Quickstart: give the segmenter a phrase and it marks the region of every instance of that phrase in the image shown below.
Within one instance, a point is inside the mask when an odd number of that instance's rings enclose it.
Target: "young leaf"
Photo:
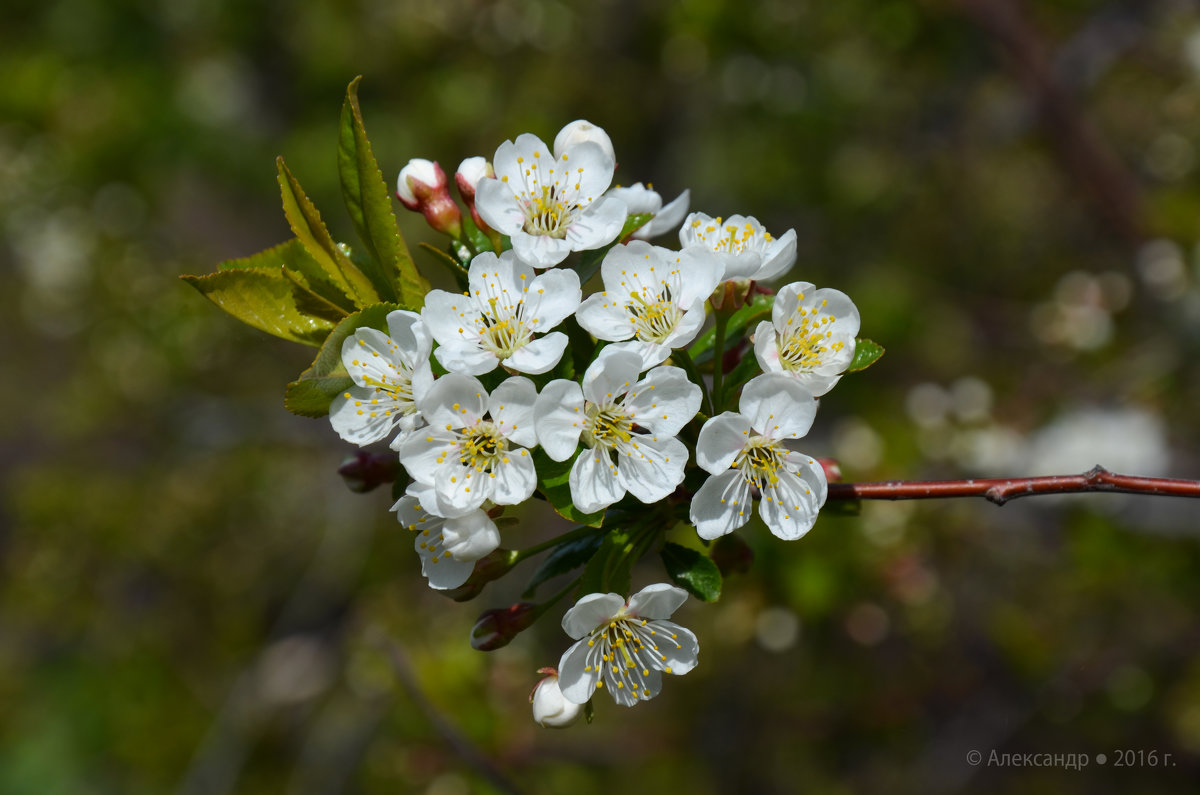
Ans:
[[[353,299],[356,306],[367,306],[379,302],[379,296],[371,283],[332,239],[318,212],[280,156],[277,160],[278,177],[285,215],[293,231],[308,253],[320,266],[326,278]]]
[[[722,578],[718,565],[697,550],[667,541],[660,553],[666,570],[673,581],[698,598],[707,602],[714,602],[719,598],[722,585]]]
[[[883,347],[869,339],[859,338],[856,342],[855,354],[846,372],[851,373],[864,370],[880,359],[885,351]]]
[[[596,273],[608,251],[651,220],[653,216],[647,213],[628,216],[620,233],[612,243],[597,249],[582,252],[581,258],[572,268],[577,271],[582,286]]]
[[[418,272],[397,225],[391,195],[374,156],[363,123],[357,93],[361,75],[349,84],[341,115],[338,155],[339,171],[343,196],[356,232],[370,258],[370,264],[364,263],[363,270],[381,296],[420,309],[430,285]]]
[[[539,448],[532,452],[538,477],[538,488],[557,513],[567,519],[580,524],[598,527],[603,523],[604,511],[588,514],[581,513],[574,505],[571,498],[569,483],[569,473],[575,457],[563,462],[555,462]]]
[[[320,264],[309,254],[300,240],[294,239],[248,257],[224,261],[218,265],[218,270],[260,270],[278,273],[281,268],[291,281],[299,283],[305,291],[312,293],[340,310],[338,320],[355,310],[354,301],[332,282]]]
[[[522,596],[524,598],[531,598],[539,585],[556,576],[566,573],[582,566],[596,553],[606,533],[602,528],[596,528],[556,547],[543,561],[531,578]]]
[[[288,384],[285,395],[285,407],[293,413],[303,416],[318,418],[326,416],[331,402],[341,392],[350,387],[353,383],[342,364],[341,351],[344,340],[360,327],[370,327],[385,331],[387,327],[386,318],[391,311],[406,308],[395,304],[376,304],[349,316],[330,331],[311,366],[302,373],[298,380]]]
[[[298,307],[293,284],[278,271],[256,270],[225,270],[202,276],[185,276],[181,278],[222,309],[242,321],[260,330],[288,340],[318,347],[335,326],[333,322],[306,313]]]

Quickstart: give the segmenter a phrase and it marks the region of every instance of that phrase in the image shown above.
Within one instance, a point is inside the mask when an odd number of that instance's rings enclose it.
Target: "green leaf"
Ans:
[[[585,514],[576,509],[571,499],[569,483],[569,473],[575,457],[563,462],[557,462],[547,456],[542,449],[538,447],[532,454],[537,472],[539,489],[557,513],[567,519],[576,523],[596,527],[601,526],[604,518],[604,511],[590,514]]]
[[[705,602],[713,602],[719,600],[722,584],[722,578],[719,568],[711,559],[694,549],[667,541],[660,554],[667,572],[671,579],[690,593]]]
[[[869,339],[859,338],[856,342],[855,354],[846,372],[848,373],[859,372],[868,368],[881,358],[885,351],[882,346]]]
[[[379,302],[379,296],[372,284],[333,240],[323,222],[320,215],[280,156],[277,160],[278,177],[285,215],[294,233],[309,255],[316,261],[325,277],[353,300],[355,306],[365,307]]]
[[[775,296],[758,293],[729,317],[726,327],[726,343],[723,349],[728,350],[732,347],[730,343],[736,341],[751,324],[757,325],[761,321],[770,319]],[[698,365],[711,360],[713,344],[715,339],[715,325],[704,331],[688,349],[689,354]]]
[[[644,214],[629,215],[619,235],[609,244],[600,248],[583,252],[579,261],[571,267],[578,273],[581,285],[585,284],[597,271],[608,251],[625,239],[635,231],[647,223],[653,218],[653,214],[643,213]]]
[[[616,593],[628,595],[631,587],[631,569],[634,562],[633,555],[634,541],[632,533],[627,529],[618,527],[610,530],[603,537],[601,544],[587,565],[580,582],[578,592],[581,596],[590,593]]]
[[[363,271],[379,294],[387,300],[395,300],[420,310],[430,286],[418,271],[397,225],[390,192],[375,158],[365,131],[357,95],[360,75],[349,84],[342,110],[338,152],[338,162],[343,196],[357,235],[363,243],[371,262],[363,265]]]
[[[387,332],[386,316],[393,310],[406,308],[395,304],[376,304],[349,316],[330,331],[311,366],[302,373],[298,380],[287,385],[285,396],[285,407],[293,413],[303,416],[318,418],[327,416],[330,404],[337,395],[354,384],[342,364],[341,353],[343,341],[360,327],[372,327]]]
[[[295,285],[278,271],[258,270],[234,270],[230,269],[203,276],[185,276],[181,278],[222,309],[242,321],[255,328],[288,340],[318,347],[335,326],[333,322],[305,313],[297,304]]]
[[[596,528],[578,537],[557,546],[543,561],[531,578],[522,597],[529,598],[533,596],[537,587],[548,580],[583,566],[595,553],[600,546],[605,534],[604,529]]]

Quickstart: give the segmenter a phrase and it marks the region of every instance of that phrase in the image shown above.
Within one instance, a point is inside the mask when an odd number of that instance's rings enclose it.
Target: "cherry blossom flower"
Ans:
[[[434,355],[448,371],[480,376],[501,364],[509,369],[532,374],[546,373],[558,363],[568,342],[563,332],[543,333],[556,326],[577,309],[582,299],[578,275],[570,269],[558,269],[535,276],[535,271],[509,250],[499,256],[487,251],[472,259],[468,274],[468,292],[463,294],[434,289],[426,297],[422,317],[439,346]]]
[[[698,662],[698,641],[692,632],[668,619],[687,598],[686,592],[677,587],[661,583],[647,586],[627,601],[617,593],[585,595],[567,612],[562,621],[563,631],[578,641],[563,654],[559,664],[559,686],[564,698],[576,704],[585,704],[599,686],[607,689],[618,704],[628,707],[657,695],[661,688],[662,673],[682,675],[692,670]]]
[[[760,322],[755,332],[754,348],[757,359],[764,372],[782,373],[792,377],[818,397],[828,393],[838,381],[854,357],[856,340],[860,325],[860,316],[853,302],[842,292],[829,288],[815,289],[811,283],[799,282],[786,285],[778,291],[772,310],[772,320]]]
[[[784,442],[802,437],[809,431],[818,406],[811,393],[795,380],[781,374],[766,374],[751,380],[743,389],[738,413],[726,412],[705,422],[696,446],[697,463],[711,474],[692,499],[690,517],[701,538],[713,539],[741,527],[749,520],[755,496],[760,497],[759,514],[773,534],[785,540],[798,539],[810,530],[827,495],[827,482],[821,465],[813,458],[790,449]]]
[[[420,495],[431,487],[412,484],[405,495],[391,507],[401,525],[416,533],[414,544],[422,563],[422,573],[428,580],[430,587],[439,590],[454,589],[466,582],[475,567],[475,562],[498,548],[500,539],[497,527],[484,511],[477,509],[455,518],[444,518],[431,514],[422,507]]]
[[[582,384],[556,379],[544,388],[535,405],[535,426],[540,444],[550,458],[562,462],[575,453],[581,438],[587,448],[574,460],[569,477],[572,501],[577,509],[590,514],[616,502],[629,492],[645,503],[654,503],[671,494],[682,481],[689,451],[675,436],[695,415],[701,403],[701,389],[688,380],[683,370],[672,366],[653,367],[640,381],[641,358],[633,352],[606,349],[584,374]]]
[[[787,272],[796,260],[796,235],[794,230],[789,230],[781,237],[775,238],[753,217],[734,215],[727,219],[715,218],[696,212],[688,216],[680,229],[680,244],[685,251],[696,247],[718,253],[724,267],[723,280],[753,280],[760,281],[774,278]]]
[[[613,187],[606,195],[619,199],[625,204],[629,215],[650,214],[652,219],[632,233],[632,237],[643,240],[649,240],[664,234],[678,226],[687,212],[690,201],[690,191],[686,189],[672,201],[664,206],[662,196],[650,187],[638,182],[628,187]]]
[[[579,324],[597,338],[619,342],[609,349],[630,350],[641,356],[643,369],[665,361],[672,349],[684,347],[695,338],[705,320],[705,302],[721,279],[721,266],[714,253],[696,248],[676,253],[636,239],[627,245],[618,245],[608,252],[601,266],[604,289],[583,301],[576,314]]]
[[[476,211],[490,227],[510,237],[517,256],[539,268],[557,265],[571,252],[599,248],[611,242],[619,235],[626,217],[625,206],[617,199],[603,195],[610,185],[615,165],[610,142],[608,151],[594,138],[561,134],[553,152],[536,135],[524,134],[499,146],[493,160],[495,178],[481,178],[476,185]]]
[[[384,439],[398,427],[401,439],[423,423],[417,403],[434,382],[429,360],[432,343],[429,333],[418,314],[397,309],[387,315],[388,335],[374,328],[360,328],[344,340],[342,347],[342,362],[355,385],[333,399],[330,408],[330,420],[334,429],[343,440],[362,446]]]
[[[500,384],[490,396],[476,378],[452,372],[438,379],[426,394],[420,409],[430,424],[422,432],[410,434],[405,442],[393,445],[409,475],[420,485],[432,487],[417,492],[423,510],[447,518],[463,517],[489,500],[500,505],[516,505],[531,497],[536,485],[536,472],[528,449],[537,445],[532,413],[537,394],[533,383],[524,377],[511,377]]]

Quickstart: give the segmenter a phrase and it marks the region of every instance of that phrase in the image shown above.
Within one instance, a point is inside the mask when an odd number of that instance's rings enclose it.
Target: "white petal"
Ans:
[[[429,331],[418,313],[405,310],[395,310],[387,315],[389,335],[397,344],[407,369],[413,369],[423,362],[427,364],[432,348],[432,339]]]
[[[343,440],[360,446],[364,446],[386,438],[401,417],[394,400],[388,400],[372,406],[369,401],[378,397],[375,388],[366,388],[354,386],[345,392],[335,397],[330,406],[329,418],[333,428]]]
[[[801,305],[802,301],[816,289],[812,283],[804,282],[794,282],[786,285],[778,290],[772,309],[772,323],[777,330],[782,331],[786,328],[787,321],[795,314]]]
[[[742,526],[750,519],[753,507],[750,487],[739,470],[728,470],[723,473],[710,477],[694,495],[690,509],[690,518],[700,537],[709,540],[725,535]]]
[[[538,443],[552,460],[563,462],[572,456],[577,448],[583,425],[584,400],[580,386],[576,382],[559,379],[551,382],[544,387],[535,404],[534,421]]]
[[[592,593],[584,596],[564,614],[561,625],[566,634],[576,640],[582,639],[594,630],[617,615],[625,603],[624,598],[616,593]],[[562,674],[560,669],[560,679]]]
[[[494,468],[491,479],[490,498],[499,505],[517,505],[530,498],[536,487],[536,472],[532,457],[525,448],[514,448],[509,450],[507,460]]]
[[[700,301],[695,303],[687,310],[677,324],[672,333],[662,340],[661,346],[668,350],[682,348],[690,344],[698,334],[706,318],[705,302]]]
[[[643,502],[649,504],[654,503],[670,495],[683,480],[688,454],[686,446],[675,438],[635,434],[631,442],[618,456],[618,474],[625,489]]]
[[[773,534],[781,539],[792,540],[800,538],[810,530],[816,520],[826,489],[823,471],[814,461],[812,466],[803,467],[798,476],[788,472],[780,472],[778,481],[774,485],[764,489],[761,498],[759,511],[765,523]]]
[[[510,233],[514,253],[521,259],[540,269],[550,267],[561,263],[572,250],[570,244],[565,239],[555,238],[545,235],[532,235],[520,230]]]
[[[665,345],[640,340],[634,340],[614,343],[606,347],[605,351],[611,350],[632,352],[641,358],[641,369],[645,370],[661,363],[668,359],[672,353],[672,349]]]
[[[435,471],[433,481],[438,503],[444,503],[449,510],[439,507],[442,512],[449,516],[462,516],[481,507],[486,500],[492,496],[492,479],[488,473],[481,472],[456,460],[448,460]],[[426,501],[422,506],[431,507]]]
[[[578,309],[582,299],[579,277],[575,271],[567,269],[556,269],[547,271],[531,280],[525,295],[525,317],[529,318],[535,331],[547,331],[557,326]]]
[[[388,383],[394,381],[404,364],[397,343],[382,332],[373,328],[366,327],[358,329],[343,341],[341,355],[343,364],[356,385],[362,387],[370,387],[373,383]]]
[[[569,476],[569,484],[573,503],[577,509],[585,513],[593,513],[609,506],[623,497],[625,492],[609,454],[599,447],[582,450],[572,466]]]
[[[591,141],[585,141],[559,150],[556,157],[561,165],[569,170],[563,182],[563,186],[565,194],[575,196],[582,205],[598,199],[610,186],[615,168],[615,160],[611,155],[611,145],[607,152],[604,146]],[[566,155],[564,164],[562,155]]]
[[[725,412],[706,421],[700,432],[696,446],[697,462],[700,467],[714,475],[721,474],[730,468],[738,454],[745,448],[751,428],[750,421],[742,415],[732,412]]]
[[[768,246],[763,263],[752,278],[759,281],[772,279],[782,275],[789,271],[795,263],[797,252],[796,232],[791,228],[785,234],[774,240]]]
[[[753,428],[761,434],[775,439],[803,437],[811,427],[817,410],[817,403],[810,392],[794,380],[784,375],[771,373],[755,377],[745,385],[739,404],[740,412],[749,419]]]
[[[689,308],[695,303],[705,301],[721,281],[724,269],[720,260],[712,251],[692,248],[678,252],[672,260],[678,259],[677,266],[681,272],[681,291],[677,300],[680,307]]]
[[[593,294],[583,301],[576,312],[576,319],[580,326],[598,339],[613,341],[628,339],[634,335],[634,330],[623,304],[614,300],[608,291]]]
[[[492,315],[496,314],[497,308],[492,305],[493,300],[502,308],[510,310],[522,301],[524,294],[524,287],[534,279],[534,270],[530,265],[519,260],[513,251],[506,251],[500,257],[491,252],[482,252],[471,261],[468,273],[468,289],[472,300],[480,310]]]
[[[480,216],[490,227],[503,234],[512,235],[521,230],[525,222],[525,217],[512,188],[501,180],[499,171],[497,168],[497,179],[485,178],[480,180],[476,188],[475,207]]]
[[[456,436],[440,428],[430,426],[410,435],[400,443],[392,445],[397,450],[401,464],[413,479],[420,483],[432,484],[435,472],[445,460],[456,458]]]
[[[450,373],[436,380],[434,384],[429,390],[420,406],[421,411],[431,425],[439,429],[445,427],[461,428],[474,425],[484,416],[488,405],[488,396],[481,383],[475,378],[468,375]]]
[[[440,364],[449,372],[469,376],[482,375],[495,369],[500,362],[494,353],[483,348],[452,341],[452,343],[443,345],[435,350],[435,356]]]
[[[582,380],[582,394],[587,401],[597,405],[608,405],[628,391],[640,372],[640,358],[635,354],[615,349],[608,345],[588,368]]]
[[[655,583],[644,588],[629,599],[627,613],[640,618],[651,619],[667,619],[685,602],[688,596],[687,592],[678,587],[664,583]]]
[[[503,361],[505,366],[518,371],[534,375],[546,373],[555,367],[561,359],[569,340],[565,333],[555,331],[526,344],[514,352],[513,355]]]
[[[758,324],[754,333],[754,352],[760,367],[765,373],[783,373],[784,369],[781,363],[775,327],[770,321],[763,321]]]
[[[662,209],[662,198],[657,192],[645,187],[640,181],[628,187],[615,187],[609,190],[606,195],[619,199],[625,204],[630,215],[643,214],[657,215]]]
[[[658,643],[659,661],[663,670],[675,675],[683,675],[694,669],[698,661],[698,640],[691,631],[671,621],[659,620],[650,623],[656,630],[656,636],[664,636]]]
[[[478,336],[476,329],[480,314],[473,300],[467,295],[439,290],[431,290],[426,296],[422,316],[423,321],[429,332],[440,345],[454,344],[460,346],[470,343],[477,344]]]
[[[698,412],[702,398],[700,387],[690,382],[682,369],[672,366],[661,366],[650,369],[644,378],[636,384],[624,403],[625,407],[630,410],[636,423],[649,429],[656,434],[674,437]]]
[[[537,399],[537,392],[533,382],[524,377],[516,376],[507,379],[495,388],[489,402],[489,413],[503,435],[515,444],[525,447],[533,447],[536,443],[536,432],[534,424],[534,406]]]
[[[560,689],[564,698],[572,703],[584,704],[592,697],[599,674],[589,657],[600,658],[599,646],[589,647],[586,641],[580,640],[569,648],[561,657],[558,665]],[[593,671],[584,671],[588,667],[592,667]]]
[[[634,233],[634,237],[647,240],[665,234],[679,225],[686,214],[690,203],[690,190],[685,189],[682,193],[671,202],[656,212],[653,219]],[[644,212],[640,210],[636,211],[631,209],[629,213]]]
[[[608,197],[601,197],[590,205],[567,229],[566,240],[572,250],[589,250],[599,248],[615,240],[623,228],[627,215],[626,207],[619,199]]]
[[[500,543],[500,536],[496,526],[485,512],[477,510],[463,517],[447,519],[442,528],[444,549],[457,561],[475,561],[497,549]]]
[[[444,554],[440,547],[441,531],[437,530],[427,534],[417,533],[414,542],[414,547],[420,556],[422,564],[422,574],[427,578],[430,587],[439,590],[456,588],[466,582],[474,568],[474,562],[457,560],[452,556]]]

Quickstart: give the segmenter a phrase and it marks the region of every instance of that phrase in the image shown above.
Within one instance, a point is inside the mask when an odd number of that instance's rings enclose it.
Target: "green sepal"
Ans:
[[[343,198],[357,234],[371,260],[359,265],[379,295],[385,299],[399,302],[419,310],[429,289],[429,283],[418,271],[398,227],[389,190],[373,153],[365,131],[357,95],[361,75],[349,84],[341,114],[338,153],[338,162]]]
[[[738,337],[742,336],[748,326],[771,318],[775,296],[759,293],[752,296],[750,300],[730,316],[726,325],[726,342],[724,349],[729,350]],[[704,331],[688,349],[689,354],[698,365],[712,359],[712,350],[715,338],[715,325]]]
[[[276,160],[284,212],[292,230],[307,252],[320,267],[325,277],[352,299],[356,307],[365,307],[379,302],[379,297],[373,285],[334,241],[324,224],[320,215],[284,162],[283,157]]]
[[[244,270],[231,269],[218,271],[204,276],[185,275],[181,278],[222,309],[250,326],[287,340],[313,346],[320,346],[334,327],[333,321],[303,311],[297,299],[296,286],[279,271],[250,269]]]
[[[719,599],[723,580],[717,564],[697,550],[667,541],[661,551],[661,556],[667,572],[673,581],[693,595],[705,602],[714,602]]]
[[[633,534],[629,529],[617,527],[610,530],[604,535],[599,547],[588,563],[580,581],[578,592],[580,596],[590,593],[614,593],[629,595],[631,587],[631,570],[635,561],[633,556],[634,540]]]
[[[605,531],[600,528],[595,528],[580,536],[559,545],[546,557],[532,576],[521,598],[531,598],[535,593],[537,587],[552,578],[571,571],[585,565],[598,549],[605,535]]]
[[[856,342],[855,354],[846,372],[850,373],[859,372],[868,368],[880,359],[886,350],[882,346],[869,339],[859,338]]]
[[[610,243],[597,249],[589,250],[583,252],[578,262],[570,267],[578,273],[581,285],[585,284],[598,270],[604,258],[612,248],[623,241],[635,231],[646,224],[653,218],[652,214],[645,213],[627,216],[625,223],[619,235]]]
[[[375,304],[349,316],[330,331],[311,366],[303,372],[297,380],[287,385],[285,396],[285,407],[292,413],[308,417],[318,418],[327,416],[331,402],[339,394],[353,385],[353,381],[347,373],[342,363],[341,351],[343,341],[359,328],[368,327],[387,332],[386,316],[394,310],[407,308],[396,304]]]
[[[559,515],[575,523],[600,528],[605,514],[604,510],[589,514],[579,511],[572,502],[569,484],[569,475],[575,456],[563,462],[556,462],[548,456],[540,447],[532,452],[533,458],[537,473],[539,490]]]

